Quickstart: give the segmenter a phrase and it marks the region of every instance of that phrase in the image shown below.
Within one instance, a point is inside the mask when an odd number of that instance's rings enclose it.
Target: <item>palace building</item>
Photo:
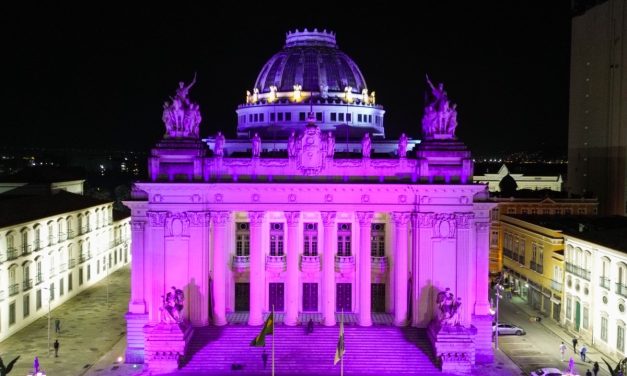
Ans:
[[[422,120],[423,139],[420,143],[403,136],[398,140],[384,140],[383,111],[356,64],[338,49],[333,32],[304,30],[288,33],[285,48],[265,64],[244,104],[237,107],[237,140],[225,140],[222,134],[203,140],[198,136],[199,106],[187,97],[192,85],[180,84],[175,98],[164,106],[165,137],[153,148],[149,162],[149,179],[135,184],[132,200],[125,203],[132,209],[132,284],[127,321],[128,331],[127,362],[152,362],[157,356],[147,346],[163,318],[163,296],[175,286],[185,292],[184,320],[195,327],[228,325],[236,313],[252,326],[262,325],[265,314],[273,310],[277,322],[293,327],[307,314],[326,326],[335,326],[340,313],[353,317],[357,325],[365,327],[378,323],[372,317],[388,317],[393,325],[427,328],[436,315],[436,295],[447,288],[463,302],[456,321],[473,333],[465,363],[492,361],[492,323],[488,295],[490,212],[496,205],[488,201],[486,185],[472,183],[473,165],[470,151],[456,137],[457,115],[442,86],[431,85],[433,95]],[[346,151],[338,140],[347,132],[350,146]]]

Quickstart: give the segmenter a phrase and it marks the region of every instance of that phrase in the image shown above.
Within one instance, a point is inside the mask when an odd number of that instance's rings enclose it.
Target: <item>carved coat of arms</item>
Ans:
[[[325,159],[321,134],[319,127],[314,124],[309,124],[305,129],[303,134],[300,139],[300,154],[298,160],[298,167],[304,175],[315,175],[319,174],[323,167],[324,159]]]

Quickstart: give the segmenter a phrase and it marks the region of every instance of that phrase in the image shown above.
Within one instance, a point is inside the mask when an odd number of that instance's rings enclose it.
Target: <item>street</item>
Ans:
[[[527,373],[542,367],[554,367],[566,372],[570,356],[575,360],[578,375],[585,376],[587,368],[591,370],[594,362],[598,360],[600,368],[599,375],[610,376],[609,372],[599,353],[586,342],[588,350],[586,364],[581,360],[579,355],[573,352],[571,338],[549,318],[543,318],[543,323],[530,321],[530,313],[534,314],[521,298],[514,296],[511,301],[505,298],[500,301],[499,308],[499,321],[513,324],[525,329],[526,335],[519,336],[513,335],[499,335],[499,348],[509,356],[521,369]],[[565,362],[561,362],[559,349],[562,341],[568,346],[564,356]],[[580,339],[577,350],[581,348],[583,343]]]

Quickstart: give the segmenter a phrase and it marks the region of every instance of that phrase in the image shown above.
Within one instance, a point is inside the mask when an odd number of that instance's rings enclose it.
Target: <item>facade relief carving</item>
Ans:
[[[371,224],[373,217],[373,212],[367,211],[369,212],[358,212],[360,211],[356,212],[356,213],[360,226],[366,226]]]
[[[146,213],[149,219],[151,228],[152,227],[162,227],[166,224],[165,223],[166,216],[170,213],[166,211],[147,211]]]
[[[468,229],[470,226],[470,222],[474,217],[474,213],[456,213],[455,215],[456,223],[457,227],[461,229]]]
[[[435,214],[430,212],[428,213],[416,213],[417,220],[418,224],[419,227],[426,228],[433,228],[434,224],[435,216]]]
[[[294,226],[298,224],[300,219],[300,212],[298,211],[286,211],[284,213],[286,220],[288,226]]]
[[[406,226],[410,218],[410,213],[408,212],[393,212],[392,214],[392,218],[396,225],[399,226]]]
[[[308,176],[317,175],[321,172],[326,154],[327,145],[323,142],[320,130],[318,126],[310,123],[305,129],[297,144],[299,145],[298,156],[298,167],[303,174]]]
[[[218,226],[222,227],[226,225],[228,222],[230,218],[230,212],[226,211],[218,211],[214,212],[211,212],[211,218],[213,222],[214,226]]]
[[[250,225],[252,227],[257,227],[261,226],[262,223],[264,218],[265,212],[261,211],[249,211],[248,214]]]
[[[433,238],[454,238],[456,234],[456,219],[454,214],[442,213],[435,215],[433,230],[434,228]]]
[[[334,225],[336,218],[336,212],[334,211],[322,211],[324,212],[320,212],[324,227],[329,227]]]
[[[165,232],[167,237],[189,236],[189,226],[190,222],[188,217],[186,213],[168,213],[165,219]]]
[[[145,226],[146,222],[142,221],[131,221],[131,227],[132,231],[143,231]]]
[[[199,227],[206,226],[209,224],[210,216],[210,212],[206,211],[187,211],[186,214],[189,221],[190,226],[195,227]]]

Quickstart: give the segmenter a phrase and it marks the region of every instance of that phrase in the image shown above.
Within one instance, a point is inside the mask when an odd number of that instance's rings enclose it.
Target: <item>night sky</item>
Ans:
[[[89,3],[90,9],[67,5],[43,6],[28,3],[28,9],[4,10],[3,31],[3,133],[0,146],[96,148],[147,150],[163,136],[162,105],[181,80],[189,82],[197,70],[199,80],[189,96],[200,105],[202,114],[201,137],[205,137],[219,130],[234,138],[236,126],[235,107],[245,100],[245,90],[251,90],[263,64],[283,47],[287,30],[314,28],[335,30],[339,47],[355,60],[364,75],[370,91],[376,90],[377,102],[385,107],[387,138],[397,138],[401,131],[419,139],[425,87],[424,77],[427,72],[434,82],[443,82],[451,100],[459,106],[457,135],[477,154],[495,154],[542,149],[555,154],[565,153],[567,143],[570,36],[570,1],[522,2],[426,2],[416,2],[417,11],[396,7],[374,7],[351,1],[355,8],[338,8],[335,2],[257,2],[254,8],[241,3],[234,7],[216,6],[210,9],[177,2],[137,9],[114,7],[109,3]]]

